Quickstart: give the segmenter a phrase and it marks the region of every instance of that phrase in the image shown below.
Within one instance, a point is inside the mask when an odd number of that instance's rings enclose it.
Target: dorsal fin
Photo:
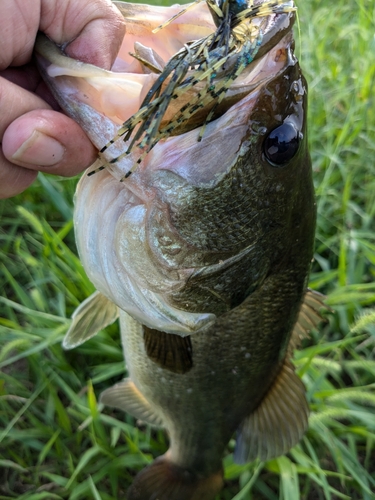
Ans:
[[[74,348],[80,345],[97,334],[101,330],[112,323],[118,318],[119,314],[117,306],[98,291],[96,291],[77,307],[72,316],[72,322],[70,327],[63,340],[63,348],[67,350]]]
[[[317,292],[310,289],[307,289],[302,302],[295,326],[294,326],[288,350],[290,356],[292,354],[294,349],[299,347],[303,339],[308,337],[311,330],[315,329],[324,319],[320,314],[320,310],[324,309],[332,312],[332,309],[324,303],[325,296]]]
[[[258,458],[263,461],[282,455],[299,442],[308,426],[308,418],[309,410],[305,395],[305,388],[299,377],[295,374],[293,366],[289,360],[285,360],[283,366],[271,387],[259,406],[243,421],[239,429],[234,455],[235,462],[242,464]]]
[[[137,419],[139,419],[153,426],[159,427],[163,427],[163,420],[154,410],[151,405],[143,395],[136,387],[129,377],[121,382],[102,392],[100,398],[100,402],[108,406],[120,409],[128,413]]]
[[[307,288],[291,337],[284,362],[281,369],[268,392],[258,407],[247,417],[243,421],[238,431],[238,436],[233,459],[238,463],[245,463],[256,459],[267,460],[282,455],[299,442],[308,426],[308,420],[309,410],[305,395],[305,388],[302,382],[295,372],[290,358],[294,349],[299,346],[302,339],[307,337],[310,331],[315,328],[324,319],[320,314],[321,309],[331,310],[324,302],[325,296]]]
[[[170,371],[181,374],[188,372],[193,367],[193,359],[192,346],[190,336],[182,337],[178,335],[163,332],[143,326],[145,350],[149,358],[161,367]]]

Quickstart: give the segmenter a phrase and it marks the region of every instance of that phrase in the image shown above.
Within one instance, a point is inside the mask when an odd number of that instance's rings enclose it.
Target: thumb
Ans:
[[[61,45],[67,44],[66,50],[67,54],[77,59],[108,69],[112,66],[121,45],[125,32],[125,25],[123,17],[118,10],[110,0],[68,0],[63,2],[59,0],[41,0],[40,30],[47,34],[53,41]]]

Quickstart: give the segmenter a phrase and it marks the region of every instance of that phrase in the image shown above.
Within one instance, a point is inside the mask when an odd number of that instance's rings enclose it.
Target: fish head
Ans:
[[[77,245],[86,272],[98,290],[141,323],[151,328],[184,336],[203,330],[214,322],[217,317],[238,306],[273,273],[279,273],[302,296],[311,260],[315,222],[315,207],[306,129],[307,86],[294,53],[292,27],[295,17],[293,7],[252,19],[250,24],[236,26],[240,51],[204,79],[173,96],[158,123],[158,137],[147,150],[139,143],[129,150],[132,139],[126,136],[122,122],[130,123],[174,56],[195,39],[204,39],[217,29],[206,3],[200,3],[154,35],[154,28],[179,12],[180,6],[167,8],[128,4],[119,6],[128,24],[123,47],[111,72],[69,59],[47,39],[40,39],[37,48],[42,73],[62,107],[81,125],[102,154],[79,182],[75,202],[75,225]],[[160,88],[161,96],[165,95],[173,75]],[[191,67],[185,81],[191,82],[197,74]],[[143,136],[147,136],[149,123],[145,119]],[[257,6],[266,8],[271,2],[258,2]],[[242,62],[244,67],[240,75],[235,74]]]

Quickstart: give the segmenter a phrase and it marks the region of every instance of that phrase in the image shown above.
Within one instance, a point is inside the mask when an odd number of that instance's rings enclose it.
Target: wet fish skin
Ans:
[[[249,141],[250,145],[227,175],[214,185],[194,186],[184,190],[178,178],[173,188],[169,188],[165,197],[168,205],[167,195],[171,192],[169,205],[172,224],[182,238],[192,247],[206,250],[204,265],[209,266],[221,260],[225,261],[242,252],[244,258],[225,269],[219,269],[214,273],[205,275],[199,271],[191,276],[185,288],[173,294],[171,301],[176,307],[187,308],[191,311],[208,311],[219,315],[242,303],[247,296],[266,276],[283,268],[295,271],[295,279],[300,294],[305,284],[305,278],[310,261],[315,222],[314,205],[314,196],[311,189],[311,173],[309,156],[306,146],[306,132],[304,120],[306,110],[301,98],[308,88],[296,65],[291,60],[291,66],[259,92],[248,129],[243,137],[243,144]],[[288,164],[280,168],[269,165],[263,154],[263,144],[269,132],[281,125],[285,119],[291,122],[297,122],[300,132],[304,136],[298,152]],[[217,297],[208,296],[207,290],[217,291]],[[284,109],[280,116],[281,102]]]
[[[212,457],[221,457],[227,442],[243,418],[256,408],[272,384],[284,361],[291,335],[305,290],[312,255],[315,221],[315,205],[306,130],[306,84],[295,59],[291,58],[290,63],[284,71],[260,92],[257,105],[252,109],[251,122],[260,128],[254,133],[251,127],[242,142],[250,141],[247,153],[218,185],[213,187],[193,187],[190,202],[186,202],[185,192],[176,186],[167,192],[183,193],[183,202],[174,198],[172,218],[179,231],[192,246],[199,244],[223,253],[234,248],[238,252],[254,243],[254,249],[223,273],[222,269],[212,276],[191,278],[184,289],[173,296],[185,308],[191,296],[192,310],[212,309],[212,297],[207,301],[207,290],[221,284],[230,299],[227,303],[217,300],[215,311],[219,317],[209,329],[191,336],[194,367],[184,378],[164,371],[144,357],[142,343],[129,336],[123,335],[124,350],[130,375],[150,403],[162,413],[167,420],[171,441],[180,443],[181,453],[192,454],[186,443],[193,438],[185,434],[190,426],[194,427],[197,449],[189,467],[198,463],[196,472],[205,469],[200,458],[202,448],[210,450]],[[264,139],[268,132],[294,116],[303,137],[298,152],[290,162],[280,168],[269,165],[262,152]],[[207,436],[207,430],[213,415],[221,415],[225,407],[225,431],[220,438]],[[170,400],[185,393],[188,400],[179,415]],[[186,392],[190,387],[195,395],[205,394],[203,408],[197,406],[197,401]],[[242,224],[232,237],[228,229],[238,224],[242,219]],[[224,422],[217,422],[216,429],[220,429]],[[254,289],[249,292],[249,282]]]
[[[149,245],[156,252],[163,273],[191,272],[181,285],[171,289],[166,300],[169,306],[188,313],[212,315],[214,319],[194,331],[182,332],[174,323],[168,335],[133,316],[120,309],[121,335],[129,378],[104,392],[101,402],[123,409],[153,425],[165,427],[170,435],[170,447],[167,453],[141,472],[128,493],[128,500],[211,500],[222,487],[222,457],[233,432],[238,431],[235,459],[244,462],[258,458],[265,460],[284,453],[299,440],[307,426],[308,409],[302,383],[295,374],[289,359],[298,334],[316,325],[321,301],[306,290],[313,247],[315,220],[315,205],[306,128],[307,86],[293,52],[293,36],[286,35],[282,48],[274,55],[284,60],[284,66],[219,119],[208,126],[207,134],[199,144],[192,139],[194,131],[158,144],[126,186],[113,179],[107,169],[81,181],[76,200],[76,228],[81,254],[85,262],[92,262],[87,254],[109,236],[109,248],[115,247],[101,213],[112,216],[121,207],[111,208],[126,189],[139,193],[152,191],[153,203],[148,205],[146,223]],[[297,131],[299,146],[293,157],[281,165],[268,162],[265,150],[270,133],[285,125]],[[225,141],[235,140],[237,127],[241,127],[240,139],[231,164],[217,165],[220,154],[214,148],[219,144],[226,151]],[[97,219],[94,226],[102,230],[92,239],[84,237],[86,217],[80,218],[84,210]],[[146,338],[153,338],[161,349],[152,358]],[[198,162],[200,158],[209,159],[203,148],[208,148],[214,158],[211,164]],[[109,297],[101,299],[104,308],[112,299],[104,283],[102,292]],[[180,167],[185,156],[187,163],[198,160],[191,170]],[[178,347],[189,352],[187,356],[176,360]],[[171,253],[171,237],[175,244],[180,250]],[[98,129],[90,131],[96,137],[102,132]],[[190,340],[182,345],[180,334]],[[98,198],[102,191],[105,203]],[[174,339],[177,348],[172,346],[170,339]],[[136,265],[137,255],[131,257]],[[96,294],[95,307],[99,305]],[[163,161],[163,168],[156,168]]]
[[[265,139],[267,129],[251,119],[260,92],[289,65],[293,65],[291,28],[294,15],[281,14],[276,22],[268,22],[270,29],[263,37],[269,50],[263,57],[253,62],[228,91],[228,100],[238,92],[243,95],[243,85],[247,86],[248,96],[233,105],[223,116],[207,125],[203,140],[199,143],[199,129],[173,137],[153,148],[129,179],[120,186],[115,179],[122,179],[137,159],[137,151],[112,164],[111,157],[122,156],[127,147],[121,137],[104,153],[102,161],[107,161],[106,173],[92,181],[83,177],[77,190],[75,218],[77,243],[81,258],[90,278],[100,292],[149,328],[185,336],[196,332],[213,322],[217,314],[229,309],[247,293],[254,289],[267,273],[269,264],[262,254],[260,245],[265,239],[260,226],[256,241],[251,219],[243,211],[242,188],[250,188],[244,195],[259,200],[250,184],[258,173],[268,181],[262,166],[257,163],[238,190],[240,201],[233,209],[233,218],[228,220],[228,210],[233,200],[230,182],[240,173],[238,166],[248,153],[247,142],[263,134]],[[121,128],[113,120],[113,94],[120,95],[122,74],[104,71],[89,65],[84,65],[61,55],[58,50],[42,40],[37,50],[55,63],[42,70],[61,104],[86,130],[94,143],[101,149]],[[147,21],[147,6],[129,6],[122,4],[123,13],[130,16],[130,41],[136,36],[149,41],[149,32],[155,25],[153,8],[148,8],[151,21]],[[299,92],[304,93],[304,84],[296,81],[293,100],[282,105],[291,112],[288,120],[295,123],[297,131],[303,129]],[[195,224],[191,236],[184,230],[184,221],[176,218],[175,205],[192,220],[197,207],[201,198],[206,204],[199,213],[204,223]],[[143,77],[147,89],[150,75],[133,75],[125,74],[125,92],[137,86]],[[189,284],[199,280],[195,293],[197,297],[202,290],[205,297],[201,311],[189,295]],[[203,242],[220,232],[224,234],[234,234],[232,241],[218,247],[215,242]],[[185,33],[188,40],[192,22],[188,16],[186,27],[168,33],[169,38]],[[238,263],[246,257],[252,267],[244,273],[238,273]],[[96,216],[86,209],[85,198],[95,199]],[[210,221],[211,210],[207,201],[211,196],[218,227]],[[265,125],[271,126],[282,123],[282,114],[273,124],[267,114]],[[246,280],[246,290],[239,288],[238,275]],[[141,21],[131,28],[138,7]],[[255,145],[255,158],[263,151],[260,143]],[[195,232],[202,236],[201,241],[190,241]],[[178,98],[171,105],[177,114],[179,109]],[[96,226],[104,226],[106,235],[96,232]],[[223,224],[227,220],[232,225],[229,232]],[[275,216],[268,210],[264,221]],[[220,275],[224,276],[221,282],[211,286]],[[205,31],[209,21],[202,15]],[[99,183],[101,195],[98,200],[96,188]],[[158,8],[167,17],[169,9]],[[238,231],[243,226],[248,238]],[[109,109],[107,116],[103,113],[106,105]],[[123,210],[123,215],[118,219],[118,210]],[[252,213],[258,218],[256,206]],[[140,33],[142,22],[146,27]],[[277,45],[271,46],[273,37]],[[105,90],[97,92],[100,85]],[[85,250],[90,241],[90,251]],[[269,108],[272,117],[275,111]]]

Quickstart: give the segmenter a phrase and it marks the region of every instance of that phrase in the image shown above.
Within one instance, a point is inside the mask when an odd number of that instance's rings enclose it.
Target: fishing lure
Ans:
[[[147,63],[148,68],[159,75],[144,99],[139,110],[122,125],[116,136],[112,139],[99,151],[101,155],[119,139],[130,142],[125,152],[104,163],[87,175],[92,175],[107,166],[115,163],[131,153],[136,148],[139,152],[139,157],[132,167],[120,181],[126,180],[157,143],[175,133],[176,129],[187,131],[188,123],[202,108],[207,107],[208,112],[198,125],[194,121],[194,127],[201,126],[198,141],[202,139],[206,125],[216,117],[215,113],[231,85],[254,59],[262,42],[263,21],[267,16],[296,10],[292,3],[281,0],[272,0],[257,4],[252,0],[206,0],[207,4],[217,28],[213,33],[203,38],[188,43],[171,58],[162,71]],[[205,81],[204,87],[198,90],[194,97],[181,107],[175,116],[165,124],[161,124],[171,100],[178,98],[189,90],[195,87]],[[153,31],[162,29],[188,10],[204,0],[197,0]],[[132,54],[136,58],[145,63],[138,55]],[[254,22],[255,18],[261,19],[259,23]]]

